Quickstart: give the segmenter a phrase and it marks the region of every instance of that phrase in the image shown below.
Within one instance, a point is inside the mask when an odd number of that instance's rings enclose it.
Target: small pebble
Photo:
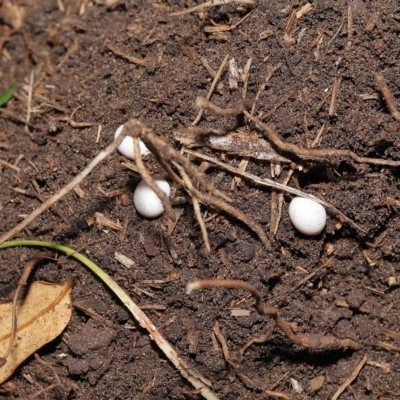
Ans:
[[[325,209],[322,205],[312,200],[300,197],[295,197],[291,202],[289,206],[289,217],[294,227],[300,232],[308,236],[319,235],[325,227],[327,218]]]
[[[164,211],[163,205],[157,195],[147,184],[143,179],[138,185],[134,193],[134,205],[138,213],[147,218],[155,218],[161,215]],[[157,186],[169,197],[170,195],[170,186],[168,182],[164,179],[160,177],[152,177]]]
[[[129,136],[128,136],[123,139],[122,143],[118,146],[118,150],[122,155],[131,160],[135,159],[133,138]],[[139,138],[139,141],[140,153],[142,157],[147,155],[151,152]],[[116,131],[114,135],[114,139],[116,139],[121,133],[125,125],[121,125]]]

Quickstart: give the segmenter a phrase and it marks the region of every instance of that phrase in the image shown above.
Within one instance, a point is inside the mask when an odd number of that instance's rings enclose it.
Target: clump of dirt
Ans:
[[[172,131],[189,127],[199,113],[194,105],[197,96],[206,97],[216,72],[227,53],[241,72],[251,58],[246,94],[239,72],[238,87],[229,84],[235,67],[225,68],[210,100],[221,108],[234,107],[243,97],[250,110],[267,76],[271,75],[255,104],[254,114],[278,132],[280,139],[304,148],[351,150],[361,157],[400,161],[400,123],[393,117],[375,79],[375,72],[384,76],[396,105],[400,107],[398,82],[399,14],[394,3],[358,0],[334,2],[322,0],[310,2],[311,9],[300,16],[306,1],[256,2],[253,8],[235,2],[180,16],[169,16],[195,3],[107,1],[68,2],[47,0],[39,2],[3,1],[0,24],[1,73],[0,93],[17,82],[21,88],[0,110],[0,159],[20,168],[19,172],[0,163],[0,233],[6,232],[68,182],[111,142],[116,128],[132,117],[140,120],[176,149]],[[398,350],[400,315],[399,301],[399,168],[359,163],[351,159],[291,160],[298,164],[288,185],[320,197],[341,211],[365,231],[358,230],[331,212],[325,232],[312,238],[294,231],[286,209],[292,195],[285,194],[281,221],[269,251],[246,225],[218,209],[202,206],[212,250],[207,254],[191,203],[175,206],[184,210],[171,236],[166,239],[167,216],[148,221],[136,214],[131,197],[141,177],[121,164],[126,160],[116,152],[100,165],[80,185],[81,192],[72,192],[30,224],[20,237],[61,243],[84,253],[113,277],[140,306],[148,306],[149,317],[185,360],[211,382],[213,391],[222,399],[267,398],[266,389],[292,398],[330,399],[366,356],[368,360],[339,399],[394,398],[400,391]],[[103,318],[96,319],[74,306],[73,318],[62,336],[38,351],[43,360],[53,365],[69,393],[54,388],[48,398],[149,399],[201,398],[109,291],[92,274],[67,256],[37,268],[32,279],[59,283],[74,274],[73,302],[93,310]],[[263,336],[272,326],[272,321],[255,313],[253,299],[244,291],[221,288],[205,289],[186,295],[186,284],[194,279],[241,279],[260,289],[267,304],[276,307],[295,332],[308,335],[331,335],[360,342],[361,350],[310,350],[293,344],[276,328],[266,342],[252,345],[240,356],[240,349],[251,339]],[[267,235],[270,231],[272,190],[245,179],[232,184],[234,175],[213,166],[206,171],[209,182],[235,199],[233,205],[262,225]],[[48,368],[31,358],[0,389],[3,399],[26,398],[55,381]],[[18,248],[0,251],[0,301],[10,301],[25,261],[37,250]],[[206,110],[198,125],[213,131],[263,132],[242,115],[222,116]],[[250,159],[246,171],[281,182],[287,175],[291,166],[282,163],[280,172],[267,161]],[[216,322],[238,367],[237,372],[226,362],[213,329]],[[97,211],[125,227],[122,234],[91,223]],[[204,147],[200,151],[237,168],[243,158]],[[163,173],[154,156],[144,161],[151,173]],[[135,262],[129,269],[114,258],[117,251]],[[316,392],[311,389],[311,379],[324,375],[324,385]],[[232,309],[249,309],[249,316],[232,316]],[[187,193],[177,187],[174,197],[187,197]],[[115,197],[103,194],[125,189]],[[301,385],[295,391],[291,378]],[[10,7],[17,11],[10,21]]]

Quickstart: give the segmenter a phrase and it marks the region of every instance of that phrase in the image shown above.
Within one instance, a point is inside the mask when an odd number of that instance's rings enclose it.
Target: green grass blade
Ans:
[[[1,106],[8,102],[7,101],[11,99],[13,95],[17,90],[18,89],[18,85],[13,85],[12,87],[0,94],[0,106]]]
[[[74,258],[79,261],[89,269],[103,281],[117,296],[122,302],[124,304],[130,309],[132,301],[129,297],[123,290],[112,278],[93,262],[89,259],[80,253],[72,249],[62,245],[49,242],[32,240],[15,240],[6,242],[0,245],[0,250],[13,247],[26,246],[43,247],[48,248],[62,252]]]

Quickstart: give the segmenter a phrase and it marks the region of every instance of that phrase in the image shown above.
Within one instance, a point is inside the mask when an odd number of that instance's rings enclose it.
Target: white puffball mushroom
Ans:
[[[327,217],[325,209],[322,205],[310,199],[300,197],[296,197],[290,202],[288,213],[293,226],[300,232],[308,236],[318,235],[325,228]]]
[[[123,139],[122,143],[118,146],[118,150],[122,155],[131,160],[135,159],[133,138],[129,136],[128,136]],[[139,139],[139,141],[140,153],[142,157],[147,155],[151,152],[150,151],[143,142]],[[116,131],[114,135],[114,139],[116,139],[121,133],[125,125],[121,125]]]
[[[164,209],[162,204],[156,193],[150,188],[143,179],[138,185],[134,193],[134,205],[138,213],[147,218],[155,218],[159,216],[163,213]],[[169,197],[170,195],[170,186],[168,182],[164,179],[160,177],[152,177],[157,186]]]

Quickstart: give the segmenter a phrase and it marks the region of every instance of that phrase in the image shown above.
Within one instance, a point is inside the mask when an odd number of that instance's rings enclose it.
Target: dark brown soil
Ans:
[[[305,163],[303,171],[296,171],[290,185],[322,196],[367,231],[364,235],[330,214],[325,232],[311,239],[296,232],[289,221],[287,206],[291,196],[285,195],[286,202],[272,251],[267,251],[249,228],[223,212],[207,223],[213,252],[207,254],[192,208],[188,203],[171,238],[179,254],[175,263],[160,235],[167,222],[166,216],[150,221],[137,215],[131,197],[140,176],[122,166],[123,157],[116,152],[82,183],[83,199],[72,192],[57,204],[64,220],[52,208],[32,223],[19,237],[56,242],[80,250],[110,274],[139,305],[165,305],[165,311],[145,311],[182,357],[211,381],[220,399],[268,399],[261,387],[283,393],[294,399],[330,399],[364,356],[375,365],[367,364],[339,399],[392,399],[400,397],[399,342],[380,333],[379,326],[400,332],[400,251],[400,221],[396,206],[387,204],[387,198],[399,200],[399,169],[338,161]],[[212,19],[217,24],[237,23],[249,10],[244,6],[230,4],[175,18],[168,14],[196,4],[192,2],[165,3],[119,0],[112,9],[92,1],[64,1],[64,12],[55,0],[20,1],[19,6],[26,14],[21,27],[10,35],[2,48],[0,93],[16,82],[27,85],[34,71],[31,127],[0,113],[0,158],[12,164],[19,158],[20,174],[4,166],[0,176],[0,233],[6,232],[40,204],[36,197],[15,192],[15,187],[33,194],[32,179],[38,183],[42,196],[49,196],[70,181],[98,152],[109,144],[117,127],[132,117],[138,118],[175,147],[171,130],[189,126],[198,113],[193,104],[197,95],[206,95],[213,79],[200,61],[203,56],[216,71],[227,53],[241,68],[252,57],[247,98],[253,100],[270,67],[282,63],[261,95],[255,113],[266,113],[288,94],[294,93],[269,119],[284,140],[306,147],[305,115],[307,119],[308,140],[313,140],[322,124],[326,124],[319,148],[349,149],[361,156],[400,160],[400,129],[381,97],[363,101],[358,95],[378,93],[373,73],[383,73],[400,108],[399,61],[400,16],[397,2],[317,0],[291,30],[295,43],[279,45],[292,10],[299,10],[306,1],[257,1],[252,14],[240,26],[217,37],[203,31]],[[96,321],[74,307],[72,320],[62,335],[39,351],[40,357],[54,365],[63,383],[73,388],[69,394],[57,389],[46,395],[51,399],[201,399],[117,300],[96,277],[74,260],[63,257],[37,268],[32,279],[60,283],[73,274],[76,278],[72,301],[93,309],[105,319]],[[265,344],[255,344],[240,358],[237,351],[252,338],[262,336],[272,324],[253,310],[254,301],[240,290],[205,289],[186,296],[185,284],[197,278],[239,279],[252,283],[264,293],[266,302],[277,308],[298,333],[354,338],[362,344],[361,350],[317,351],[294,346],[277,328]],[[31,356],[0,389],[1,399],[27,398],[55,381],[51,373]],[[245,180],[231,192],[235,206],[258,221],[269,232],[271,191]],[[10,301],[26,259],[38,253],[37,249],[19,248],[0,251],[0,300]],[[217,321],[242,372],[258,385],[258,390],[240,380],[211,340],[212,327]],[[250,127],[241,117],[220,117],[206,111],[199,125],[226,131]],[[86,223],[98,211],[113,221],[127,222],[127,237]],[[224,95],[216,91],[211,100],[222,107],[233,106],[241,98],[241,88],[229,90],[227,69],[220,78],[225,87]],[[27,115],[27,92],[22,88],[3,108],[24,119]],[[219,189],[230,191],[232,176],[213,167],[206,174]],[[269,162],[251,160],[247,171],[262,177],[271,177]],[[137,66],[107,50],[109,43],[128,55],[149,60],[148,66]],[[342,77],[334,116],[328,117],[334,77]],[[98,186],[107,192],[128,187],[130,202],[104,196]],[[113,258],[116,251],[132,259],[136,265],[129,270]],[[316,393],[311,392],[310,379],[324,375],[324,386]],[[90,128],[73,127],[66,120],[78,106],[73,121],[94,123]],[[163,279],[176,272],[180,278],[164,284],[145,284],[145,280]],[[252,310],[249,317],[232,317],[232,306]],[[353,10],[353,35],[347,35],[348,2]],[[141,238],[158,249],[158,255],[148,257]],[[300,383],[304,392],[296,394],[291,385],[291,377]],[[154,158],[145,162],[152,171],[161,171]],[[198,335],[198,347],[189,349],[189,336]],[[3,14],[1,33],[6,36],[9,17]],[[227,155],[225,162],[237,166],[241,158]],[[260,33],[270,29],[277,33],[259,41]],[[204,148],[205,153],[221,159],[221,153]],[[317,273],[300,286],[307,273]],[[149,292],[152,297],[137,291],[134,285]],[[96,140],[99,125],[103,126],[98,144]],[[314,42],[324,30],[321,44]]]

